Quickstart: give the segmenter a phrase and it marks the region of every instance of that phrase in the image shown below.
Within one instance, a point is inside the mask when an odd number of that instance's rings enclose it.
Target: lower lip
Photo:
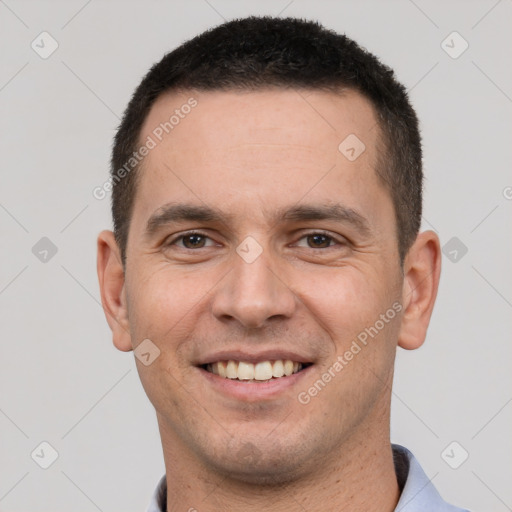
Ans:
[[[257,401],[275,398],[299,384],[309,372],[314,365],[311,365],[296,373],[286,377],[275,378],[266,382],[250,381],[243,381],[221,377],[202,368],[198,368],[201,374],[207,379],[210,386],[214,389],[225,395],[241,400],[248,401]]]

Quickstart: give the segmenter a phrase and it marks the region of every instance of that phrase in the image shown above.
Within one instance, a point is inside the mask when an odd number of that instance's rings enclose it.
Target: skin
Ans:
[[[273,89],[255,92],[173,92],[160,96],[150,112],[141,133],[141,142],[192,95],[199,103],[145,158],[130,226],[125,269],[112,233],[104,230],[98,237],[98,271],[103,306],[117,349],[129,352],[149,337],[161,353],[148,367],[136,360],[143,387],[156,410],[166,465],[169,510],[291,511],[393,511],[399,498],[389,435],[390,397],[396,346],[414,350],[423,343],[435,300],[440,274],[440,248],[437,236],[429,231],[419,234],[401,267],[393,205],[389,194],[374,171],[380,137],[372,104],[356,92],[335,93]],[[203,355],[223,350],[256,352],[275,349],[292,350],[314,364],[295,383],[272,397],[239,399],[221,392],[196,365]],[[357,335],[374,324],[396,302],[402,308],[307,405],[299,402],[297,394],[308,390],[350,347]],[[185,221],[163,225],[150,235],[145,232],[148,219],[169,202],[212,207],[231,216],[223,222]],[[272,216],[276,210],[297,206],[338,204],[357,212],[365,219],[367,229],[345,220],[283,220]],[[364,142],[366,150],[352,163],[337,148],[350,133]],[[248,235],[258,242],[263,252],[249,264],[235,250]],[[179,236],[192,229],[200,230],[207,238],[199,238],[199,248]],[[332,238],[307,237],[323,231]]]

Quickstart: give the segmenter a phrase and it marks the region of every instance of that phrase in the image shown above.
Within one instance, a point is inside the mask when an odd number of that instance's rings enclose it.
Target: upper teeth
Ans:
[[[262,381],[271,379],[273,377],[278,378],[284,376],[288,376],[299,371],[302,367],[301,363],[295,362],[288,360],[264,361],[255,364],[247,362],[230,360],[228,361],[221,361],[213,363],[207,365],[206,369],[211,372],[225,378],[243,380],[255,380]]]

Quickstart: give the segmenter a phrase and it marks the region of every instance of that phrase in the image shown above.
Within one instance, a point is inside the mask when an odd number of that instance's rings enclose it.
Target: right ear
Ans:
[[[106,230],[98,234],[97,247],[97,270],[101,295],[102,306],[108,323],[112,331],[113,337],[113,342],[116,348],[122,351],[130,351],[133,349],[131,341],[126,300],[125,283],[125,275],[119,248],[112,231]]]

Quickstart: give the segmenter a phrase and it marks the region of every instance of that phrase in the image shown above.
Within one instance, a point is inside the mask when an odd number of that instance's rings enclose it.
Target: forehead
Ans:
[[[136,204],[139,214],[148,217],[156,208],[177,198],[224,207],[232,205],[240,211],[247,210],[268,211],[270,205],[278,207],[299,201],[306,196],[316,202],[331,198],[335,201],[372,204],[375,193],[385,194],[375,173],[379,132],[374,109],[368,100],[356,92],[348,90],[340,93],[305,90],[270,89],[256,92],[215,91],[190,91],[166,93],[156,101],[141,130],[140,144],[151,139],[155,145],[144,159]]]
[[[230,91],[189,91],[165,93],[159,97],[149,112],[141,131],[141,139],[150,134],[160,146],[176,150],[192,147],[199,140],[210,155],[218,149],[234,148],[240,144],[298,144],[318,149],[335,146],[350,134],[358,134],[370,147],[378,135],[377,121],[371,102],[354,90],[343,90],[338,93],[315,90],[285,89],[274,88],[257,91],[244,92]],[[205,153],[200,151],[196,156],[200,157]],[[194,137],[190,137],[192,128]]]

